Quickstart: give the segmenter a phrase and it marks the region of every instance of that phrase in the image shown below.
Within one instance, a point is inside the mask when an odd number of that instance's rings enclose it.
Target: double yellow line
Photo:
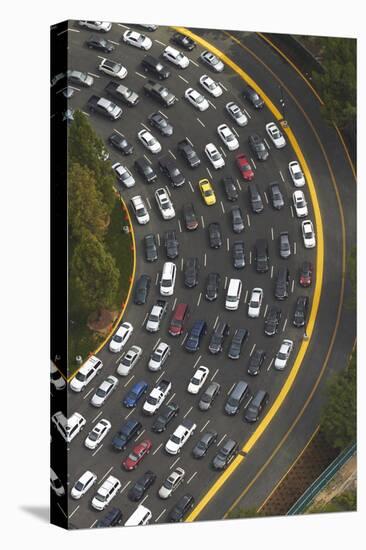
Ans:
[[[228,479],[245,459],[245,455],[250,452],[258,440],[263,434],[277,413],[291,389],[299,372],[303,360],[312,336],[320,302],[323,280],[324,256],[324,240],[322,220],[314,182],[305,158],[293,133],[289,127],[284,127],[283,129],[296,154],[306,178],[314,212],[317,241],[316,268],[316,278],[312,305],[307,326],[308,339],[303,341],[287,378],[281,390],[266,415],[253,433],[240,450],[243,454],[238,455],[226,470],[218,478],[185,520],[188,522],[194,521],[217,493]],[[173,27],[179,32],[191,38],[218,57],[248,84],[259,93],[274,117],[280,123],[283,117],[280,112],[270,99],[252,78],[247,73],[220,50],[199,36],[184,27]]]

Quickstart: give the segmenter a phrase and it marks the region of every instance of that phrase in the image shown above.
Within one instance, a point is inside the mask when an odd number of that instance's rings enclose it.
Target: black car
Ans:
[[[128,498],[135,502],[140,501],[148,489],[153,485],[156,480],[156,474],[149,470],[148,470],[139,478],[137,480],[131,487],[128,492]]]
[[[141,432],[142,424],[138,421],[134,419],[128,418],[130,419],[126,420],[112,440],[112,445],[114,449],[119,451],[124,450],[129,442],[130,441]]]
[[[142,157],[136,160],[135,159],[134,165],[136,169],[145,180],[149,183],[153,182],[157,177],[157,175],[154,169],[151,164],[147,161],[145,157]]]
[[[237,200],[239,195],[234,179],[232,176],[227,176],[222,179],[222,180],[227,200],[231,201],[232,202]]]
[[[256,134],[253,134],[249,136],[248,141],[250,147],[258,160],[265,161],[269,157],[269,153],[266,146],[264,142],[260,136]]]
[[[263,390],[258,390],[255,394],[249,405],[246,410],[244,417],[245,420],[250,423],[256,422],[259,418],[268,402],[269,398],[269,394]]]
[[[104,38],[97,36],[93,35],[89,37],[89,38],[86,42],[87,47],[91,49],[95,49],[100,50],[106,53],[111,53],[115,48],[114,44]]]
[[[171,421],[178,415],[179,411],[179,406],[175,403],[171,402],[168,404],[163,406],[159,411],[158,415],[154,421],[151,428],[154,433],[160,433],[164,432]]]
[[[150,288],[151,282],[151,277],[145,274],[142,274],[137,281],[135,286],[134,297],[134,304],[138,305],[142,305],[146,304]]]
[[[174,43],[183,48],[189,51],[192,51],[196,46],[196,44],[194,40],[189,37],[178,32],[173,35],[171,39]]]
[[[122,520],[123,515],[121,510],[116,507],[112,507],[107,513],[104,517],[97,521],[96,525],[94,526],[97,528],[102,528],[115,526],[120,524]]]
[[[289,280],[290,276],[288,268],[283,267],[278,270],[277,275],[275,286],[275,298],[278,300],[283,300],[287,298],[288,294]]]
[[[173,230],[166,232],[164,238],[167,258],[170,259],[175,259],[179,254],[179,243],[176,237],[176,232]]]
[[[181,497],[177,503],[170,511],[168,515],[168,522],[179,522],[183,520],[188,513],[190,509],[194,508],[194,498],[191,494],[186,494]]]
[[[183,216],[185,224],[187,230],[193,230],[197,229],[198,225],[197,217],[192,203],[188,203],[183,205]]]
[[[212,465],[215,470],[222,470],[227,468],[227,467],[237,454],[239,445],[235,440],[228,439],[220,449],[212,461]]]
[[[219,321],[213,331],[211,337],[209,344],[209,350],[211,354],[216,354],[222,351],[224,339],[229,333],[230,328],[228,324],[223,321]]]
[[[279,253],[281,258],[286,259],[290,257],[291,255],[291,247],[290,242],[289,235],[288,231],[284,231],[280,233],[279,238]]]
[[[145,257],[147,261],[152,262],[157,260],[158,258],[158,252],[155,235],[153,234],[149,234],[144,237],[144,239]]]
[[[264,106],[264,102],[257,92],[251,87],[249,85],[244,89],[243,93],[244,97],[252,104],[254,108],[259,109],[260,109]]]
[[[218,434],[214,431],[208,431],[203,434],[200,439],[196,444],[192,451],[193,458],[199,459],[203,458],[206,454],[209,448],[216,442]]]
[[[245,252],[244,241],[237,241],[233,243],[232,250],[232,254],[233,264],[234,268],[239,269],[241,269],[245,267]]]
[[[249,375],[254,376],[258,375],[261,368],[266,357],[266,354],[264,350],[259,349],[255,349],[249,360],[248,367],[247,371]]]
[[[250,182],[248,186],[248,191],[250,204],[252,209],[253,213],[258,214],[262,212],[264,208],[263,201],[259,190],[257,186],[254,182]]]
[[[158,130],[162,136],[171,136],[173,133],[173,128],[172,124],[170,124],[168,119],[160,114],[159,112],[156,112],[151,114],[148,118],[149,123],[150,125]]]
[[[186,161],[191,168],[194,168],[200,165],[201,162],[199,157],[192,145],[186,138],[177,143],[177,150]]]
[[[159,159],[159,166],[162,173],[168,177],[173,187],[181,187],[185,182],[185,178],[178,166],[176,162],[169,154]]]
[[[160,80],[166,79],[170,76],[170,72],[161,62],[161,61],[155,58],[151,54],[147,54],[142,61],[142,65],[145,72],[149,72],[155,76]]]
[[[206,286],[205,297],[208,301],[213,301],[217,299],[221,280],[219,273],[213,272],[212,272],[208,274],[206,282]]]
[[[280,308],[276,306],[271,306],[268,310],[266,317],[265,316],[264,333],[268,336],[272,336],[276,334],[278,330],[279,324],[281,320],[282,313]]]
[[[222,237],[220,224],[216,222],[213,222],[208,225],[209,243],[211,248],[216,249],[220,248],[222,245]]]
[[[228,357],[231,359],[239,359],[240,357],[242,347],[247,339],[249,335],[248,330],[244,328],[240,328],[235,330],[228,352]]]
[[[186,259],[184,269],[184,282],[185,286],[191,288],[195,287],[198,283],[199,267],[199,261],[197,257],[190,257]]]
[[[285,203],[284,204],[284,200],[282,192],[278,183],[276,182],[275,182],[269,185],[269,192],[273,208],[279,210],[283,208]]]
[[[131,143],[129,143],[125,136],[119,133],[115,132],[113,132],[108,138],[108,142],[115,148],[119,151],[126,155],[132,154],[134,149]]]
[[[208,411],[212,406],[217,396],[219,395],[221,387],[216,381],[212,381],[206,388],[202,394],[201,393],[200,399],[198,404],[198,408],[202,411]]]
[[[268,271],[269,267],[269,260],[268,243],[266,239],[257,239],[255,246],[254,254],[256,267],[256,271],[259,273],[264,273]]]
[[[296,303],[293,318],[293,325],[298,328],[305,326],[307,314],[309,301],[309,300],[307,296],[299,296],[296,301]]]
[[[235,233],[241,233],[244,229],[244,223],[241,208],[238,206],[236,206],[231,209],[231,216],[232,228]]]
[[[110,96],[124,104],[130,107],[134,107],[138,104],[140,99],[138,94],[130,89],[125,85],[110,81],[105,89],[109,96]]]

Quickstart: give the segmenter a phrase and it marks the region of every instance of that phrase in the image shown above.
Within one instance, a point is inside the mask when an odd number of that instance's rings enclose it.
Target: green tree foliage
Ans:
[[[70,168],[68,179],[68,213],[70,236],[73,240],[80,238],[85,228],[99,238],[102,238],[106,231],[108,215],[107,207],[103,201],[101,193],[97,188],[95,177],[89,169],[77,163],[73,163]]]
[[[70,283],[78,297],[79,304],[84,310],[89,312],[97,310],[103,307],[112,307],[116,305],[115,302],[117,294],[119,282],[119,272],[114,259],[111,255],[93,233],[84,229],[77,245],[75,246],[70,265]]]
[[[261,512],[257,512],[257,508],[255,507],[245,508],[235,507],[226,515],[227,519],[251,518],[256,517],[263,517],[263,514]]]
[[[77,110],[74,114],[74,120],[69,129],[68,142],[69,164],[77,163],[88,168],[94,174],[96,185],[101,194],[104,202],[109,211],[112,209],[115,199],[113,188],[115,181],[115,176],[110,164],[103,159],[106,151],[103,141],[96,133],[89,122],[87,117],[81,111]]]
[[[335,497],[328,503],[322,506],[314,506],[307,512],[311,514],[318,513],[331,513],[336,512],[357,511],[357,496],[356,491],[347,491]]]
[[[347,370],[344,372],[335,376],[329,383],[327,391],[327,401],[322,414],[321,423],[321,429],[328,443],[335,449],[343,449],[356,440],[356,351],[352,356]]]
[[[347,124],[354,120],[356,116],[356,102],[357,98],[356,85],[356,40],[352,39],[338,38],[324,38],[323,56],[322,63],[325,70],[324,74],[313,72],[313,79],[325,104],[322,108],[323,113],[326,119],[331,123],[337,124],[340,128],[344,128]]]

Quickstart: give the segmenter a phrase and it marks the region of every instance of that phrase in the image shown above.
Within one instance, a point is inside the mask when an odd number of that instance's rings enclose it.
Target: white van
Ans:
[[[135,511],[124,524],[126,526],[135,526],[144,525],[148,524],[152,516],[152,514],[150,510],[144,506],[143,505],[139,505]]]
[[[72,380],[70,384],[70,388],[75,392],[79,392],[83,391],[89,382],[96,376],[98,372],[102,369],[103,365],[102,361],[95,356],[91,356],[80,369],[76,375]]]
[[[173,295],[176,277],[176,265],[172,262],[165,262],[164,264],[160,282],[160,294],[163,296],[169,296]]]
[[[240,299],[242,290],[242,283],[240,279],[230,279],[226,297],[225,306],[226,310],[237,310],[239,306]]]

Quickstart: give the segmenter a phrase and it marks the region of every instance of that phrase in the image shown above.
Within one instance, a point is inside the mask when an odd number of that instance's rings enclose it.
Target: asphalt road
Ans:
[[[140,193],[151,207],[151,220],[147,227],[134,225],[137,248],[137,276],[147,272],[155,283],[165,260],[164,248],[160,246],[158,262],[152,265],[145,262],[142,251],[142,237],[151,231],[158,235],[162,244],[164,230],[175,229],[180,243],[179,270],[174,297],[169,300],[169,311],[158,334],[148,334],[142,327],[145,316],[159,295],[157,286],[152,288],[147,306],[128,305],[124,318],[133,324],[135,331],[127,346],[137,343],[144,349],[143,358],[134,371],[134,378],[121,379],[118,389],[100,411],[89,405],[90,397],[100,381],[114,372],[118,358],[110,353],[107,346],[98,354],[105,364],[102,373],[82,395],[70,393],[68,415],[77,410],[88,420],[84,432],[71,442],[69,452],[69,486],[88,468],[97,474],[99,484],[110,472],[122,482],[122,492],[111,502],[122,509],[125,521],[137,506],[127,499],[128,486],[145,470],[152,469],[157,475],[157,482],[148,492],[144,503],[153,513],[152,521],[164,522],[167,512],[183,493],[190,492],[198,501],[218,476],[209,465],[215,449],[202,461],[193,460],[190,453],[202,430],[213,428],[219,433],[218,442],[232,437],[242,444],[254,429],[242,421],[242,413],[233,419],[222,413],[226,394],[238,379],[248,380],[252,392],[260,388],[266,389],[273,401],[289,372],[275,372],[271,363],[283,336],[295,340],[294,358],[304,332],[291,327],[291,316],[296,296],[304,293],[297,283],[298,266],[305,257],[315,263],[314,251],[305,250],[302,243],[299,221],[293,217],[289,206],[277,213],[266,203],[263,214],[255,215],[250,211],[244,181],[241,185],[239,204],[245,214],[245,231],[240,237],[246,242],[247,265],[241,274],[232,268],[230,252],[232,243],[239,238],[232,232],[229,215],[231,205],[225,198],[220,180],[223,174],[237,175],[233,154],[225,150],[227,166],[217,174],[203,157],[203,147],[210,141],[220,144],[216,131],[217,125],[223,122],[231,123],[224,111],[225,103],[235,99],[246,108],[251,117],[247,128],[236,128],[240,137],[240,150],[248,154],[247,137],[253,131],[265,136],[264,125],[273,118],[267,109],[256,113],[240,98],[243,82],[228,69],[217,78],[225,89],[221,98],[210,98],[212,104],[207,112],[199,113],[182,98],[188,85],[198,88],[198,78],[209,71],[196,61],[202,48],[198,47],[188,55],[192,62],[186,71],[171,67],[172,75],[165,83],[181,100],[170,109],[161,109],[175,126],[172,138],[160,138],[164,152],[176,153],[176,145],[181,138],[189,137],[203,160],[199,169],[191,170],[177,157],[178,162],[188,181],[182,189],[172,189],[166,179],[159,175],[158,182],[150,186],[144,183],[134,171],[133,160],[146,153],[157,169],[157,160],[137,142],[136,134],[147,122],[147,116],[161,107],[154,101],[143,96],[138,108],[125,109],[122,118],[114,124],[95,114],[89,118],[97,131],[105,140],[115,127],[135,144],[135,154],[124,159],[111,149],[111,160],[121,162],[131,168],[137,183],[133,189],[121,191],[125,200]],[[337,315],[341,267],[339,256],[341,247],[340,233],[337,229],[337,206],[323,159],[303,122],[291,120],[291,126],[299,140],[314,177],[320,197],[322,215],[326,213],[325,233],[326,243],[325,273],[322,300],[315,333],[296,384],[270,429],[219,494],[205,510],[201,519],[218,519],[267,458],[300,409],[313,385],[326,355]],[[121,454],[114,452],[110,444],[111,438],[129,413],[121,403],[124,394],[134,381],[144,379],[152,386],[162,373],[153,374],[146,369],[148,357],[159,338],[171,344],[172,354],[164,370],[164,377],[172,380],[174,399],[180,406],[180,414],[163,436],[150,432],[151,420],[141,416],[141,404],[131,416],[141,419],[145,431],[139,438],[149,437],[154,449],[134,473],[125,473],[120,465],[128,451]],[[258,275],[249,257],[257,237],[265,237],[269,240],[271,264],[274,274],[280,265],[288,265],[291,275],[291,296],[282,305],[283,316],[279,334],[269,340],[263,333],[263,315],[267,306],[274,303],[272,269],[265,275]],[[181,350],[182,339],[173,339],[166,333],[174,299],[191,304],[191,321],[202,318],[208,322],[209,332],[199,352],[192,356]],[[69,32],[69,66],[98,75],[91,90],[80,90],[70,101],[71,107],[86,110],[86,103],[91,92],[102,95],[109,78],[98,73],[99,54],[82,45],[90,31]],[[209,335],[218,318],[227,320],[233,330],[241,325],[249,329],[250,335],[239,362],[230,361],[226,356],[228,340],[221,356],[212,356],[207,351]],[[288,177],[287,164],[296,157],[289,146],[279,152],[270,145],[270,160],[256,165],[255,179],[263,192],[273,180],[279,181],[289,204],[294,187]],[[211,271],[220,271],[222,279],[240,276],[243,281],[242,303],[237,313],[224,310],[224,292],[222,288],[217,302],[207,303],[202,295],[206,274]],[[210,412],[202,414],[197,407],[198,399],[185,391],[195,366],[202,364],[210,368],[210,377],[221,383],[221,393]],[[214,35],[211,39],[256,79],[270,97],[274,92],[273,80],[228,40]],[[125,84],[140,93],[145,82],[139,65],[144,53],[121,43],[110,58],[120,61],[130,70]],[[166,455],[163,450],[165,442],[184,416],[197,422],[196,433],[176,458]],[[80,501],[68,500],[69,520],[79,528],[91,527],[101,515],[90,507],[90,494]],[[168,502],[158,499],[157,490],[176,464],[186,469],[186,482]],[[99,418],[106,418],[112,422],[112,431],[97,452],[87,450],[83,443],[86,435]],[[167,186],[178,216],[170,222],[162,221],[152,193],[159,186]],[[197,256],[201,264],[199,285],[193,290],[184,288],[180,262],[189,256]],[[247,318],[245,300],[255,285],[264,288],[264,305],[260,320]],[[260,375],[249,379],[245,367],[255,344],[266,349],[267,359]],[[182,229],[181,208],[184,202],[193,202],[200,220],[200,228],[193,234]],[[197,189],[198,180],[204,176],[212,180],[219,201],[212,208],[204,205]],[[225,241],[220,250],[211,250],[208,245],[207,226],[211,221],[220,221]],[[280,260],[277,239],[281,230],[289,230],[296,249],[289,260]],[[149,34],[153,40],[152,55],[160,55],[172,32],[166,27]],[[115,24],[107,37],[117,43],[125,29]],[[342,349],[347,350],[349,338]],[[311,299],[311,289],[305,291]]]

